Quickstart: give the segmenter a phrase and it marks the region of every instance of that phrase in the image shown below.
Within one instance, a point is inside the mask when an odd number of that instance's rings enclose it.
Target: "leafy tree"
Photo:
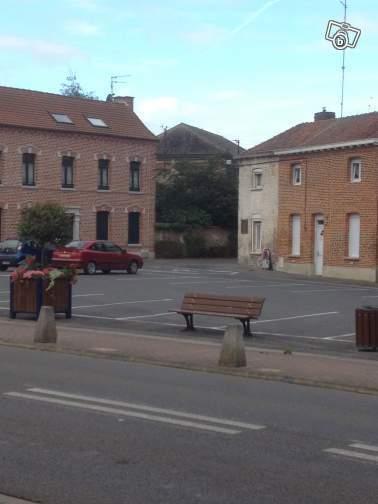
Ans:
[[[204,165],[200,165],[188,162],[177,163],[174,170],[162,180],[157,182],[157,221],[162,223],[167,222],[184,224],[195,227],[205,227],[209,225],[215,225],[230,229],[235,229],[237,222],[238,197],[237,184],[237,174],[235,169],[228,171],[224,169],[224,159],[214,159]]]
[[[54,245],[65,245],[71,238],[71,228],[72,230],[71,217],[65,211],[64,207],[55,203],[37,203],[31,207],[23,209],[18,227],[18,232],[21,240],[31,240],[35,242],[37,246],[42,249],[42,263],[44,263],[44,259],[46,248],[49,244]]]
[[[90,99],[95,100],[99,98],[92,93],[94,92],[85,92],[82,88],[80,84],[77,79],[76,74],[70,73],[66,78],[66,82],[61,84],[61,91],[60,91],[62,95],[67,96],[82,98]]]

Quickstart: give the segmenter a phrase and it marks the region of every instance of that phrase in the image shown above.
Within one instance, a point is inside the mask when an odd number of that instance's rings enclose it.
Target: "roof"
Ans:
[[[317,150],[310,148],[315,147],[331,148],[338,144],[344,145],[363,143],[369,141],[378,140],[378,112],[373,112],[364,114],[334,119],[320,120],[309,123],[301,123],[266,141],[248,150],[241,156],[242,158],[249,157],[267,155],[273,155],[279,151],[283,151],[287,150],[292,152],[304,150]]]
[[[158,158],[200,158],[219,155],[228,155],[233,158],[246,150],[233,142],[221,136],[202,129],[184,123],[180,123],[159,135],[160,143],[158,149]]]
[[[131,108],[122,103],[86,99],[75,97],[67,97],[62,95],[0,86],[0,125],[59,131],[123,137],[150,140],[156,140],[155,136],[147,128]],[[73,124],[59,123],[52,117],[52,113],[68,115]],[[101,118],[109,127],[95,127],[88,121],[87,117]]]

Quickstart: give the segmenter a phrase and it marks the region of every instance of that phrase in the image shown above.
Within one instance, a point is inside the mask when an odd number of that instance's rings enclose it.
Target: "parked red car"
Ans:
[[[73,266],[79,269],[83,269],[86,274],[95,274],[97,270],[102,270],[103,273],[110,273],[111,270],[126,270],[130,274],[136,274],[138,270],[143,267],[143,261],[142,257],[136,254],[129,253],[124,249],[110,241],[73,241],[64,247],[54,250],[52,258],[52,265],[56,267]]]

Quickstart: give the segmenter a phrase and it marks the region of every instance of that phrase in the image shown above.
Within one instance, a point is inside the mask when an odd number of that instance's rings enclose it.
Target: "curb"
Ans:
[[[361,387],[333,382],[321,381],[323,380],[301,378],[285,375],[270,374],[261,372],[250,371],[238,368],[232,368],[205,366],[199,366],[191,363],[169,362],[137,357],[131,355],[116,353],[106,353],[98,352],[82,349],[75,349],[64,347],[60,347],[53,344],[31,344],[0,341],[0,346],[12,347],[36,351],[52,352],[65,354],[82,356],[101,359],[121,361],[135,363],[193,371],[210,373],[236,377],[294,384],[299,385],[341,391],[350,392],[367,395],[378,396],[378,388],[365,387]]]

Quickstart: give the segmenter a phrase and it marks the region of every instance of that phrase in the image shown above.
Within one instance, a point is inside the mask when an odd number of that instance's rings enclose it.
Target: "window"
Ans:
[[[3,172],[3,158],[1,150],[0,152],[0,184],[2,184]]]
[[[261,252],[262,248],[262,222],[260,221],[254,220],[252,223],[252,252],[257,253],[257,252]]]
[[[361,167],[362,165],[361,160],[357,159],[352,159],[350,163],[351,178],[351,182],[361,182]]]
[[[262,189],[263,185],[262,184],[262,176],[263,178],[262,170],[253,170],[252,175],[252,185],[253,189]]]
[[[241,222],[241,234],[248,234],[248,220],[246,219],[242,219]]]
[[[349,229],[348,252],[348,257],[353,258],[359,258],[360,250],[360,214],[349,214]]]
[[[128,217],[128,244],[139,244],[140,242],[140,213],[138,212],[129,212]]]
[[[62,161],[62,187],[67,188],[73,188],[74,186],[74,179],[73,175],[74,165],[74,158],[72,157],[67,156],[63,156]]]
[[[292,181],[293,185],[301,185],[301,165],[296,164],[298,165],[292,165]]]
[[[23,168],[22,179],[22,184],[26,186],[34,186],[35,184],[35,154],[25,153],[24,152],[22,160],[23,164],[22,170]]]
[[[130,173],[129,190],[139,192],[140,190],[140,162],[138,161],[132,161],[130,164]]]
[[[104,159],[100,159],[98,163],[99,171],[99,178],[98,189],[103,190],[109,190],[109,160]]]
[[[122,254],[122,249],[113,243],[108,241],[109,242],[104,243],[104,247],[106,252]]]
[[[69,124],[73,124],[73,122],[69,116],[65,114],[55,113],[51,113],[52,116],[57,123]]]
[[[300,248],[301,226],[301,219],[299,215],[292,215],[291,222],[291,226],[292,246],[291,255],[295,256],[299,256],[300,254]]]
[[[88,120],[93,126],[98,127],[108,127],[108,126],[102,119],[98,118],[91,117],[87,117]]]

